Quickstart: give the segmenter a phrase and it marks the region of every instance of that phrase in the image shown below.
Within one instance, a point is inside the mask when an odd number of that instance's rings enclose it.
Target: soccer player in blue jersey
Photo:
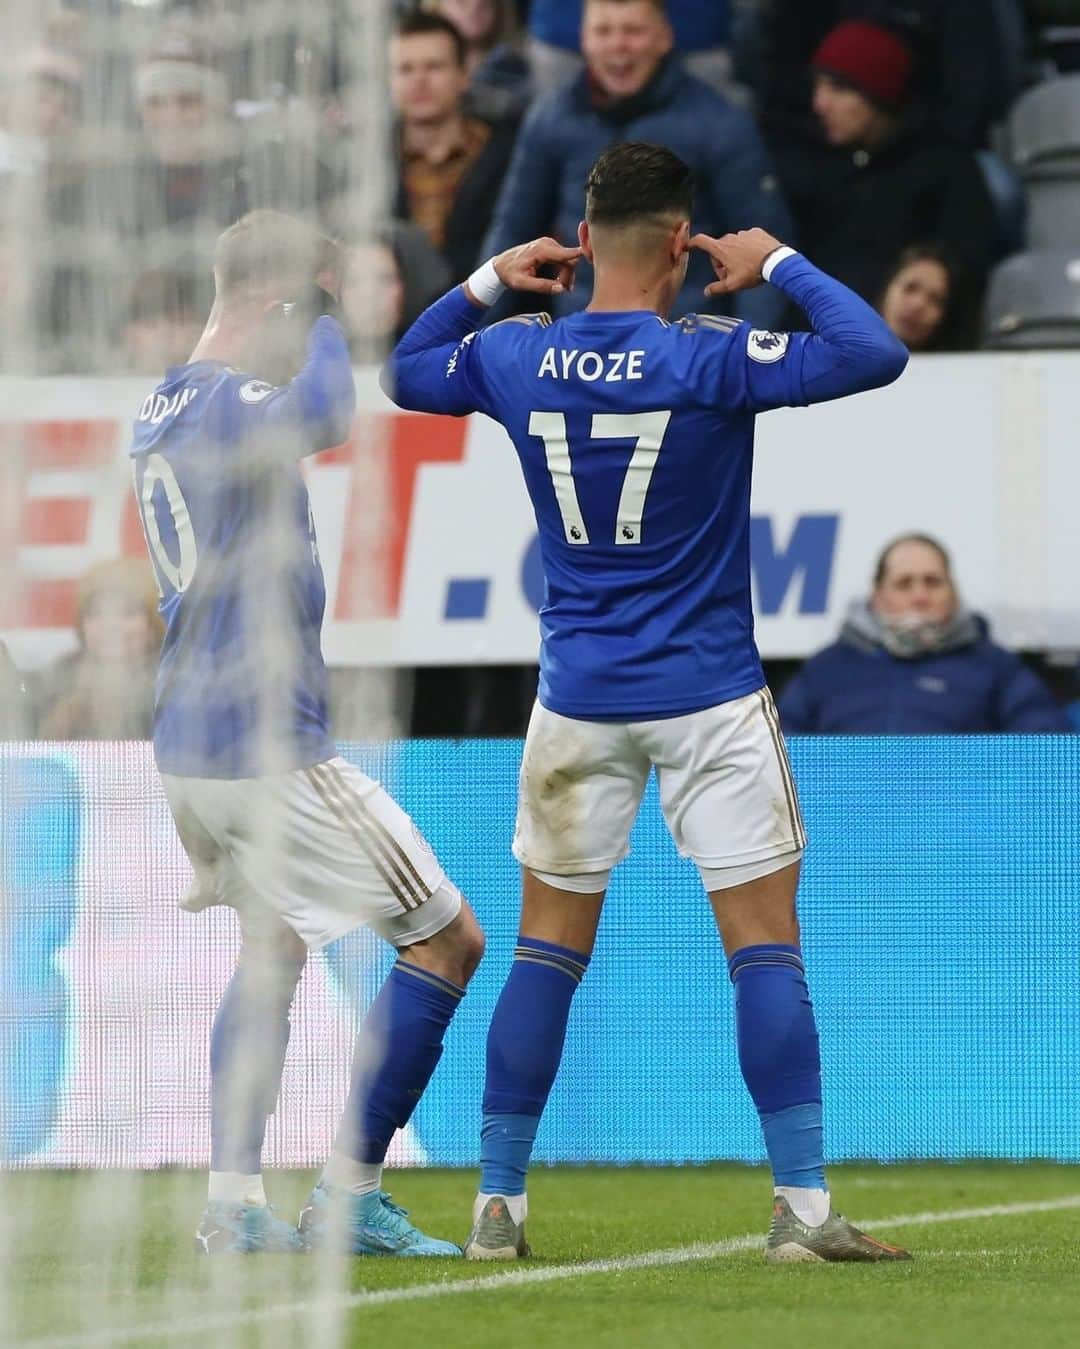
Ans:
[[[211,1169],[208,1201],[195,1246],[208,1254],[329,1248],[356,1254],[461,1256],[459,1246],[423,1235],[381,1189],[382,1164],[394,1132],[406,1124],[441,1055],[444,1035],[483,949],[476,919],[411,821],[380,786],[336,755],[327,722],[326,673],[319,640],[326,592],[300,460],[348,438],[356,399],[348,349],[325,292],[328,242],[297,219],[256,211],[225,231],[216,247],[214,310],[189,364],[170,369],[138,413],[132,450],[135,487],[167,624],[156,691],[154,748],[165,791],[196,879],[185,906],[196,910],[218,902],[236,908],[243,936],[238,962],[215,1017],[211,1047]],[[297,1227],[276,1218],[267,1205],[260,1166],[266,1122],[278,1098],[294,990],[309,952],[331,942],[365,922],[401,952],[359,1031],[348,1099],[332,1153]],[[295,377],[277,383],[290,365]]]
[[[466,1257],[508,1260],[527,1254],[525,1179],[536,1130],[559,1065],[573,993],[587,971],[610,870],[622,858],[649,773],[657,769],[663,810],[678,848],[696,862],[719,927],[734,984],[739,1059],[758,1113],[776,1185],[768,1260],[892,1260],[908,1254],[863,1235],[832,1209],[824,1172],[818,1038],[804,972],[795,901],[805,834],[781,732],[753,638],[748,537],[754,417],[767,409],[825,401],[887,384],[901,375],[908,355],[870,306],[761,229],[715,239],[690,234],[692,182],[689,167],[665,148],[625,142],[605,150],[591,170],[579,250],[540,240],[502,254],[429,309],[404,336],[387,368],[387,388],[403,408],[461,415],[479,410],[503,423],[515,445],[534,506],[546,581],[539,690],[524,749],[514,850],[524,869],[523,910],[515,959],[489,1028],[481,1149],[482,1175]],[[769,280],[807,312],[811,333],[768,333],[731,320],[692,315],[672,324],[664,318],[683,283],[690,249],[708,253],[718,277],[707,292],[722,295]],[[552,323],[543,315],[515,318],[476,332],[484,308],[525,269],[527,290],[559,291],[582,255],[596,267],[588,310]]]

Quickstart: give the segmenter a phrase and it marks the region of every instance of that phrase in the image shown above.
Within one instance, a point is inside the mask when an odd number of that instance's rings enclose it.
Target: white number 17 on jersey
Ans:
[[[642,522],[648,490],[671,416],[670,410],[630,414],[594,414],[590,433],[593,439],[630,439],[634,445],[619,499],[614,543],[622,545],[641,543]],[[530,414],[529,434],[542,439],[567,542],[574,545],[589,544],[589,537],[580,508],[573,476],[565,414],[535,411]]]

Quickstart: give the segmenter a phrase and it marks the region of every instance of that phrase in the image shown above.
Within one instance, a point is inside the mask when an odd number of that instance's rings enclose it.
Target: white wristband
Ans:
[[[466,283],[471,294],[482,305],[489,306],[497,300],[505,290],[505,286],[498,276],[493,260],[489,260],[470,275]]]
[[[788,246],[781,246],[768,255],[762,267],[762,277],[765,282],[769,282],[776,267],[785,260],[796,255],[796,250]]]

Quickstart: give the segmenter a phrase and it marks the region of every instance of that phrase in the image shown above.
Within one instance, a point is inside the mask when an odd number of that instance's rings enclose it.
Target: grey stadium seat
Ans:
[[[1027,206],[1025,231],[1027,246],[1032,250],[1080,249],[1080,177],[1052,179],[1034,178],[1026,183]]]
[[[1009,142],[1012,161],[1026,179],[1080,177],[1080,73],[1049,80],[1032,88],[1016,102],[1009,117]]]
[[[992,274],[985,305],[983,331],[985,347],[995,349],[1080,348],[1080,249],[1079,245],[1075,250],[1042,250],[1018,254],[999,264]]]

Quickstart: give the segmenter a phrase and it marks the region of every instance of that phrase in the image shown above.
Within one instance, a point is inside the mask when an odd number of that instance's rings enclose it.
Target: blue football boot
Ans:
[[[272,1253],[279,1254],[304,1253],[308,1247],[296,1227],[276,1217],[269,1206],[210,1202],[205,1209],[194,1239],[195,1253],[207,1255]]]
[[[311,1249],[340,1254],[409,1257],[462,1258],[460,1246],[425,1235],[408,1220],[407,1211],[392,1202],[388,1194],[380,1191],[367,1195],[358,1195],[320,1183],[313,1191],[300,1215],[299,1230]]]

